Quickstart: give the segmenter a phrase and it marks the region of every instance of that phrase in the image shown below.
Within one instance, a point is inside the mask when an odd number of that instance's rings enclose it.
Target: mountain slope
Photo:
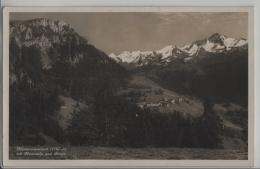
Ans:
[[[67,111],[62,110],[67,104],[62,98],[83,104],[89,108],[101,94],[108,95],[116,91],[124,83],[124,79],[127,77],[127,72],[119,65],[108,57],[106,54],[87,42],[87,40],[78,35],[69,25],[62,21],[40,18],[38,19],[23,21],[15,21],[10,23],[10,129],[12,134],[10,136],[11,144],[41,144],[44,139],[40,133],[54,138],[60,142],[64,141],[62,129],[60,125],[58,113]],[[70,113],[74,113],[77,109],[73,109]]]
[[[107,74],[114,73],[119,76],[124,74],[124,69],[119,66],[113,61],[103,52],[97,49],[92,45],[87,42],[87,40],[78,35],[70,26],[70,25],[62,21],[41,18],[32,20],[20,22],[10,22],[10,51],[11,83],[24,77],[29,71],[22,65],[35,59],[38,65],[32,65],[36,70],[39,69],[50,79],[63,85],[66,83],[74,83],[78,79],[95,77],[107,72]],[[37,77],[34,77],[27,75],[28,81],[38,81]],[[70,86],[66,86],[67,90],[72,90],[68,88],[73,86],[73,84]],[[97,67],[97,70],[92,68]],[[32,55],[36,55],[33,58]]]
[[[248,47],[247,40],[243,39],[235,39],[216,33],[202,40],[198,40],[190,44],[183,47],[169,46],[157,51],[147,51],[143,52],[139,51],[131,52],[124,52],[117,56],[113,54],[109,56],[126,68],[131,67],[132,71],[138,74],[141,74],[155,81],[163,87],[174,91],[178,93],[192,95],[202,99],[206,97],[212,97],[212,100],[236,102],[240,104],[247,105],[247,72]]]

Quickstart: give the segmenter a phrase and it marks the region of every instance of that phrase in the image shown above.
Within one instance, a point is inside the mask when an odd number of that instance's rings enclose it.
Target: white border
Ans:
[[[27,7],[12,7],[4,9],[4,28],[3,61],[3,116],[3,129],[4,127],[3,136],[3,145],[4,154],[3,158],[4,166],[11,167],[9,166],[24,167],[40,167],[38,166],[51,167],[60,166],[67,167],[86,167],[90,168],[97,167],[111,167],[115,168],[122,167],[167,167],[207,167],[249,167],[253,166],[254,156],[253,152],[254,152],[254,112],[254,56],[254,44],[253,19],[254,14],[253,10],[248,7],[223,7],[219,8],[213,7],[116,7],[118,8],[112,7],[33,7],[35,8]],[[249,160],[8,160],[9,153],[8,136],[9,116],[8,112],[9,106],[9,79],[9,58],[8,60],[9,52],[9,12],[159,12],[157,11],[164,12],[239,12],[248,12],[249,14],[249,54],[249,78],[249,125],[249,136],[249,152],[248,156]]]

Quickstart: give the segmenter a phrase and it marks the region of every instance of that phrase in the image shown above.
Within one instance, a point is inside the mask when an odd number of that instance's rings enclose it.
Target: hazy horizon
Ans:
[[[210,13],[202,12],[185,12],[157,13],[153,12],[139,13],[127,12],[121,13],[113,12],[103,12],[97,13],[93,12],[91,13],[10,13],[10,20],[25,20],[37,18],[45,18],[62,20],[70,24],[79,34],[87,39],[91,44],[104,51],[108,54],[113,53],[118,54],[124,51],[130,51],[139,50],[143,51],[148,50],[157,50],[169,45],[183,46],[197,40],[203,39],[215,33],[223,34],[230,37],[247,39],[248,33],[248,17],[247,13],[239,12],[214,12]]]

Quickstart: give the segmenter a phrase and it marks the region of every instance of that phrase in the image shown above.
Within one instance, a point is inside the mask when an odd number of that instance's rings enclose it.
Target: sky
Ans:
[[[150,50],[157,50],[169,45],[183,46],[197,40],[203,39],[215,33],[223,34],[229,37],[239,38],[243,38],[247,39],[248,33],[248,17],[247,13],[239,12],[214,12],[210,13],[202,12],[152,12],[154,13],[148,12],[120,12],[122,13],[114,12],[107,12],[69,13],[10,13],[10,20],[25,20],[39,18],[46,18],[58,20],[62,20],[70,24],[72,28],[74,28],[76,32],[87,39],[92,44],[108,54],[113,53],[118,54],[124,51],[130,51],[139,50],[143,51]]]

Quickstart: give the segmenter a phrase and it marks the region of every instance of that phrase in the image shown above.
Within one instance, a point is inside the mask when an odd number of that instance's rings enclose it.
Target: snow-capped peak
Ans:
[[[109,57],[113,59],[118,62],[131,63],[136,63],[141,61],[145,58],[149,56],[153,56],[154,55],[152,51],[135,51],[131,52],[127,51],[125,51],[120,54],[116,56],[114,53],[109,54]]]
[[[202,46],[205,51],[210,52],[220,52],[224,50],[225,48],[225,46],[221,45],[222,44],[212,42],[208,40],[207,40],[205,44]]]
[[[137,55],[132,55],[133,51],[132,53],[128,51],[125,51],[123,52],[116,57],[118,58],[123,62],[130,63],[134,61],[136,59]]]
[[[234,47],[239,47],[244,45],[248,42],[246,40],[242,39],[238,40],[233,38],[225,38],[223,41],[224,45],[226,46],[227,50],[229,50]]]
[[[171,56],[172,56],[172,52],[174,48],[172,45],[170,45],[156,51],[139,51],[141,50],[131,52],[127,51],[125,51],[118,55],[117,56],[113,53],[109,54],[109,57],[113,59],[118,62],[131,63],[137,63],[141,65],[144,64],[141,62],[147,59],[150,59],[156,56],[161,57],[161,59],[165,59]]]
[[[245,45],[247,42],[246,40],[242,39],[237,39],[225,36],[226,35],[222,35],[220,34],[216,33],[214,34],[207,39],[209,41],[215,44],[214,47],[217,46],[215,45],[221,46],[226,48],[226,50],[230,50],[231,48],[238,47]]]
[[[193,56],[198,54],[198,52],[201,48],[210,53],[217,53],[222,52],[226,50],[230,50],[233,48],[239,47],[244,45],[247,44],[247,41],[243,39],[238,39],[227,37],[224,35],[220,35],[222,34],[215,33],[208,38],[203,40],[197,41],[193,43],[190,45],[186,45],[182,47],[178,48],[185,52],[189,54],[189,56]]]
[[[118,55],[117,56],[113,53],[108,56],[113,59],[117,62],[131,63],[137,66],[141,66],[151,64],[156,64],[154,65],[163,64],[167,64],[173,61],[178,58],[184,58],[185,61],[189,61],[193,58],[197,56],[202,54],[201,51],[209,53],[219,53],[231,50],[231,49],[243,46],[247,44],[247,40],[243,39],[237,39],[228,37],[224,35],[218,34],[220,33],[216,33],[205,39],[196,41],[190,44],[179,47],[171,45],[166,46],[163,48],[156,51],[132,51],[134,52],[125,51]]]

